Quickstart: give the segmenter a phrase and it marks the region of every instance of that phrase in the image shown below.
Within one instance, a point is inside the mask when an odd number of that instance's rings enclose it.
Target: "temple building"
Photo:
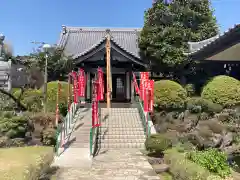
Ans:
[[[111,53],[110,61],[112,85],[112,101],[121,101],[125,102],[133,100],[132,72],[136,72],[145,71],[148,66],[147,61],[142,59],[139,54],[138,39],[141,29],[139,28],[103,28],[69,27],[63,26],[58,45],[58,47],[62,48],[64,55],[72,58],[77,68],[81,67],[85,70],[87,77],[86,100],[91,100],[91,90],[92,92],[91,80],[93,79],[98,67],[101,67],[105,73],[106,71],[106,45],[109,39],[110,43],[110,55]],[[222,34],[199,42],[189,42],[189,52],[185,53],[190,59],[199,62],[200,69],[207,73],[205,77],[201,76],[200,84],[204,84],[209,78],[217,75],[224,74],[240,79],[239,63],[240,59],[240,25],[235,25],[235,26]],[[161,78],[161,73],[155,72],[151,72],[152,78]],[[106,74],[105,76],[105,90],[106,88]]]
[[[138,41],[138,37],[141,29],[135,28],[93,28],[73,27],[69,27],[63,26],[62,30],[58,44],[58,47],[62,48],[64,55],[72,58],[77,68],[81,67],[85,70],[87,77],[86,100],[91,100],[91,92],[92,88],[91,83],[92,79],[93,79],[98,67],[102,68],[105,73],[106,71],[106,43],[109,42],[110,44],[110,64],[111,68],[112,90],[112,101],[120,102],[118,101],[128,102],[133,99],[133,87],[131,82],[132,76],[132,72],[136,72],[145,71],[147,64],[140,58],[139,54]],[[105,90],[106,88],[106,72],[105,74]]]
[[[240,80],[239,61],[240,63],[240,24],[238,25],[233,26],[235,27],[229,29],[222,34],[200,42],[189,42],[189,53],[186,54],[193,60],[200,62],[201,65],[204,70],[211,73],[212,74],[209,75],[214,76],[222,74],[226,74]]]

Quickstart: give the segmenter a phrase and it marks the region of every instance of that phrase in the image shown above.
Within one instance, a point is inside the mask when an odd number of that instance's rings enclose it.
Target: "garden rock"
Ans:
[[[155,171],[155,172],[159,174],[160,173],[167,172],[169,169],[169,165],[165,164],[155,164],[152,166]]]
[[[223,139],[222,143],[220,147],[221,149],[228,146],[232,143],[233,139],[233,134],[230,132],[228,132],[223,138]]]

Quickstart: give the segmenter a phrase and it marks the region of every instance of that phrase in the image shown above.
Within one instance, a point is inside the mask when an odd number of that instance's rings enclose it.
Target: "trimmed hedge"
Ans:
[[[213,113],[218,113],[222,111],[223,107],[221,105],[214,103],[213,102],[206,99],[204,99],[200,97],[192,97],[187,100],[186,107],[187,110],[190,110],[191,113],[198,113],[202,112]]]
[[[48,100],[51,101],[56,101],[56,99],[58,88],[58,81],[51,81],[53,82],[48,82],[47,87]],[[68,83],[63,81],[59,81],[59,82],[61,86],[60,97],[60,101],[62,101],[67,102],[68,84]],[[41,91],[43,91],[43,87],[42,86]]]
[[[183,109],[187,97],[187,93],[185,89],[179,84],[173,81],[167,80],[159,80],[161,81],[156,81],[154,87],[154,101],[158,108],[163,109],[169,110],[176,109]]]
[[[16,116],[14,112],[1,112],[0,119],[0,134],[3,136],[5,136],[12,139],[13,138],[24,138],[26,133],[28,129],[28,118],[27,118],[23,116]]]
[[[167,164],[169,164],[170,170],[169,170],[175,179],[182,180],[217,180],[215,179],[221,180],[221,178],[220,177],[210,173],[209,171],[202,167],[194,163],[187,159],[186,158],[184,153],[181,153],[179,152],[175,149],[169,149],[164,152],[164,159]]]
[[[51,81],[53,82],[48,82],[47,87],[47,99],[48,101],[47,108],[49,112],[55,112],[56,110],[56,100],[58,88],[58,81]],[[67,105],[68,97],[68,83],[63,81],[59,81],[59,82],[61,85],[61,89],[59,98],[59,102],[64,109],[66,109]],[[42,86],[41,91],[43,91],[43,87]],[[72,88],[72,87],[73,86],[69,87]]]
[[[228,76],[221,75],[213,78],[209,83],[205,85],[201,94],[202,99],[206,99],[218,104],[222,105],[225,107],[230,107],[236,105],[240,103],[240,81],[238,81],[238,80]]]
[[[165,136],[161,134],[154,134],[152,135],[146,139],[145,143],[146,149],[150,151],[151,152],[160,153],[171,147],[172,147],[172,142],[170,138]]]

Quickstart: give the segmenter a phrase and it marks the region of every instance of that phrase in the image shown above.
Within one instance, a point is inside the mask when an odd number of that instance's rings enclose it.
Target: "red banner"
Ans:
[[[136,94],[140,95],[140,91],[138,86],[135,74],[133,72],[133,84],[135,88]]]
[[[73,71],[71,74],[73,78],[73,87],[74,99],[74,103],[77,103],[77,97],[78,93],[77,95],[78,88],[77,75],[77,73]]]
[[[104,86],[103,82],[104,84],[103,79],[103,72],[101,68],[98,68],[98,81],[99,85],[98,94],[98,100],[100,101],[104,100]]]
[[[78,96],[81,97],[85,97],[85,83],[86,85],[85,78],[85,73],[83,69],[79,69],[78,76]]]
[[[154,80],[149,80],[148,89],[149,87],[149,112],[153,112],[154,97]]]
[[[144,86],[144,82],[149,79],[149,73],[147,72],[140,72],[140,97],[143,101],[145,99],[144,95],[145,97]]]
[[[149,108],[149,88],[148,90],[149,81],[147,78],[143,83],[143,94],[144,100],[143,98],[144,107],[144,111],[147,112],[148,112]]]
[[[98,84],[97,82],[93,82],[93,87],[92,102],[92,127],[95,127],[98,123],[98,102],[97,98],[99,97],[97,97],[98,91]]]

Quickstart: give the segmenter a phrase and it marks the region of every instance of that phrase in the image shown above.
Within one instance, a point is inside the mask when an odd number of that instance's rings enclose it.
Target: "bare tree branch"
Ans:
[[[12,99],[17,105],[18,109],[21,110],[25,111],[28,109],[24,106],[26,105],[23,105],[20,101],[20,99],[18,99],[15,97],[10,93],[0,88],[0,92],[6,95]]]

